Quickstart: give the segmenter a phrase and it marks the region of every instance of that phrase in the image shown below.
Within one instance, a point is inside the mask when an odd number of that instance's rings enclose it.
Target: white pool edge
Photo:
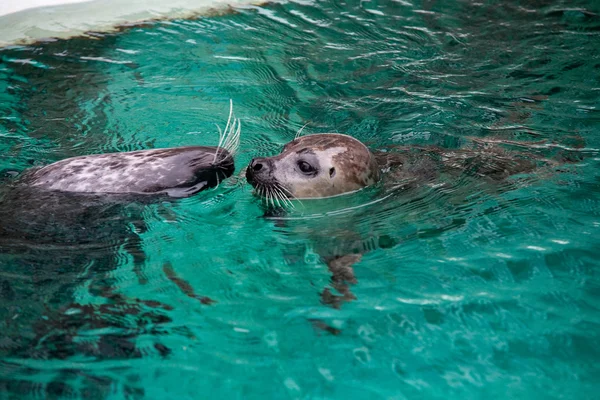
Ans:
[[[0,6],[0,47],[15,45],[28,45],[39,41],[84,36],[89,32],[114,32],[125,26],[140,24],[145,22],[165,19],[190,18],[195,16],[219,14],[225,12],[231,8],[264,4],[265,0],[171,0],[167,2],[162,0],[23,0],[18,3],[12,0]]]

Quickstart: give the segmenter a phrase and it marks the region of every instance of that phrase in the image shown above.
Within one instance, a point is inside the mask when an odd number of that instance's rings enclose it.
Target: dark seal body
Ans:
[[[165,194],[172,197],[187,197],[207,188],[214,187],[233,173],[234,163],[232,155],[225,148],[202,146],[183,147],[81,156],[63,160],[38,169],[26,172],[19,182],[31,187],[48,190],[80,193],[133,194],[147,195],[156,194]]]

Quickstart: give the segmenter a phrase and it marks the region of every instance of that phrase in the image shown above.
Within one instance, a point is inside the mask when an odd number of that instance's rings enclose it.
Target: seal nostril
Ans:
[[[255,163],[252,167],[253,171],[255,171],[256,172],[261,170],[263,166],[261,163]]]

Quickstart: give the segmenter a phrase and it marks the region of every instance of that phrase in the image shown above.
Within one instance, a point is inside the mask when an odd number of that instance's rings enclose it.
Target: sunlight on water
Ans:
[[[597,45],[600,25],[600,10],[594,2],[507,1],[493,6],[467,1],[445,1],[295,2],[234,8],[224,15],[160,21],[111,33],[0,49],[0,333],[0,398],[314,398],[446,399],[473,398],[596,398],[600,368],[600,282],[596,272],[600,230],[600,131]],[[535,169],[495,177],[463,162],[461,173],[439,175],[413,187],[389,180],[353,194],[320,200],[304,200],[288,211],[269,210],[246,183],[243,169],[253,157],[275,155],[305,124],[304,133],[339,132],[355,136],[375,151],[424,148],[452,150],[502,148],[511,161],[520,156],[535,162]],[[227,119],[230,98],[243,125],[235,175],[215,188],[186,199],[124,202],[31,191],[13,192],[14,176],[28,168],[79,155],[189,145],[216,145]],[[353,278],[342,284],[333,278],[327,263],[339,257],[353,261]]]

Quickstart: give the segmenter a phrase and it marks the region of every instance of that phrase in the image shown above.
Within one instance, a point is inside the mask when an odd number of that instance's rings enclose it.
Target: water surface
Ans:
[[[535,147],[505,146],[507,152],[525,152],[557,163],[495,183],[466,174],[409,192],[378,187],[347,196],[305,203],[278,219],[264,218],[265,208],[241,176],[191,198],[174,201],[109,203],[96,199],[10,194],[10,173],[2,183],[0,262],[0,398],[279,398],[498,398],[595,398],[600,388],[600,281],[597,273],[600,224],[600,184],[599,49],[600,9],[593,1],[508,1],[502,2],[441,1],[299,1],[278,5],[239,7],[224,15],[157,22],[112,33],[0,49],[0,171],[18,171],[77,155],[219,142],[216,124],[224,125],[230,97],[243,126],[237,173],[256,155],[274,155],[306,124],[305,133],[338,132],[355,136],[373,149],[415,145],[461,148],[473,146],[473,138],[537,143]],[[355,298],[336,309],[322,301],[325,288],[336,294],[324,258],[359,252],[363,257],[354,267],[357,283],[349,287]]]

